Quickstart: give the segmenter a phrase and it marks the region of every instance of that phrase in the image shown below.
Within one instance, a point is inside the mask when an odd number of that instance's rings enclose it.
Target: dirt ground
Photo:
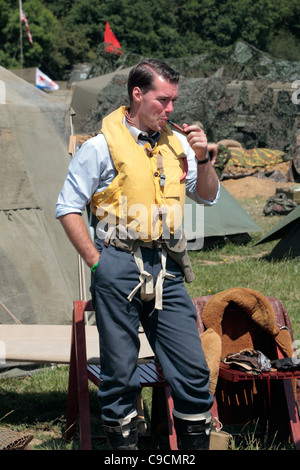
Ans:
[[[236,179],[230,179],[222,181],[222,184],[227,190],[231,195],[237,199],[243,199],[243,198],[260,196],[267,200],[271,196],[275,195],[276,191],[276,188],[280,188],[289,187],[296,184],[293,182],[277,182],[269,178],[260,178],[256,176],[249,176]],[[289,164],[285,163],[276,166],[272,169],[277,169],[284,175],[286,175]]]
[[[224,181],[222,181],[222,185],[226,188],[229,193],[237,199],[242,199],[248,197],[253,197],[260,196],[266,199],[276,194],[276,188],[280,188],[289,187],[296,184],[291,182],[289,183],[276,182],[276,181],[269,179],[262,179],[255,177],[246,177],[237,180],[231,179]]]

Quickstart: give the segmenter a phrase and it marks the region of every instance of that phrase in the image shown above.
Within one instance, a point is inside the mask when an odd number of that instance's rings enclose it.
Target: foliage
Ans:
[[[300,34],[300,3],[296,0],[280,0],[276,2],[269,0],[187,0],[183,2],[175,0],[107,0],[101,3],[97,0],[24,0],[23,5],[34,42],[32,47],[27,39],[25,25],[22,23],[23,41],[24,67],[36,66],[51,71],[54,79],[65,79],[74,64],[81,62],[94,63],[102,54],[105,23],[109,22],[124,51],[123,62],[129,57],[154,56],[161,58],[189,57],[207,52],[220,51],[242,39],[262,50],[289,60],[300,60],[300,52],[297,44]],[[20,63],[20,27],[18,2],[14,0],[0,0],[0,39],[2,47],[0,53],[1,65],[7,68],[19,67]]]

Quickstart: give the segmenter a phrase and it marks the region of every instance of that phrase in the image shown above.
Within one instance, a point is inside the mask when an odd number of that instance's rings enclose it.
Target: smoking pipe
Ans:
[[[189,134],[185,132],[182,127],[181,127],[177,124],[172,121],[168,120],[168,123],[172,125],[175,129],[182,133],[182,134],[186,135]]]

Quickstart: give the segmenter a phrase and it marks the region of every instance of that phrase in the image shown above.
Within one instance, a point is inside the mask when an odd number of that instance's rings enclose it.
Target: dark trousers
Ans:
[[[149,342],[171,388],[175,411],[186,414],[195,414],[207,412],[212,406],[213,398],[209,392],[209,374],[196,325],[196,315],[194,306],[184,285],[182,272],[178,264],[168,257],[166,271],[176,276],[172,279],[165,279],[163,286],[163,310],[154,310],[154,300],[143,302],[138,291],[130,303],[126,298],[139,282],[139,271],[132,254],[118,249],[111,245],[103,248],[103,244],[99,243],[101,255],[96,272],[92,277],[91,291],[93,299],[100,339],[101,383],[99,390],[100,405],[103,419],[116,420],[123,418],[134,412],[136,396],[140,389],[139,373],[136,366],[139,350],[138,328],[141,322]],[[161,268],[161,250],[142,248],[144,267],[155,279]]]

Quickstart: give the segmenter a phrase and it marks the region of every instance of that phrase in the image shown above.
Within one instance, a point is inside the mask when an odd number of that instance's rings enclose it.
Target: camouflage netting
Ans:
[[[176,103],[175,110],[172,116],[172,120],[179,123],[201,121],[211,142],[217,142],[223,139],[235,139],[242,143],[244,148],[253,148],[257,147],[281,150],[285,152],[289,151],[296,130],[299,123],[299,105],[292,104],[291,97],[291,83],[272,82],[264,80],[248,81],[233,81],[223,78],[214,78],[208,79],[198,78],[182,78],[179,98]],[[126,77],[117,75],[101,93],[92,107],[83,124],[84,132],[88,133],[100,130],[102,118],[108,113],[122,104],[128,104],[126,85]]]
[[[180,72],[183,76],[191,78],[224,77],[241,80],[246,80],[265,79],[273,81],[293,81],[299,79],[300,73],[300,63],[296,62],[286,61],[277,59],[243,41],[239,40],[235,44],[221,50],[190,57],[170,58],[164,59],[168,64]],[[141,61],[143,57],[137,54],[126,51],[119,57],[103,53],[103,45],[100,45],[98,54],[92,65],[88,78],[96,77],[109,72],[132,66]]]
[[[236,139],[247,149],[258,148],[275,149],[286,153],[290,152],[294,136],[299,124],[299,104],[292,103],[292,83],[300,74],[300,63],[279,61],[243,42],[238,42],[234,47],[214,56],[204,55],[186,59],[171,59],[166,62],[180,70],[182,74],[179,98],[176,103],[172,120],[178,123],[200,121],[206,131],[209,141],[217,142],[223,139]],[[122,104],[128,104],[126,85],[127,78],[117,74],[108,85],[103,89],[86,117],[82,119],[81,126],[87,134],[100,130],[102,117]]]
[[[241,80],[248,80],[265,79],[273,81],[293,81],[299,78],[300,68],[300,63],[296,62],[286,61],[277,59],[243,41],[238,41],[235,45],[230,46],[222,51],[185,58],[173,59],[167,59],[168,63],[187,77],[224,77]]]

